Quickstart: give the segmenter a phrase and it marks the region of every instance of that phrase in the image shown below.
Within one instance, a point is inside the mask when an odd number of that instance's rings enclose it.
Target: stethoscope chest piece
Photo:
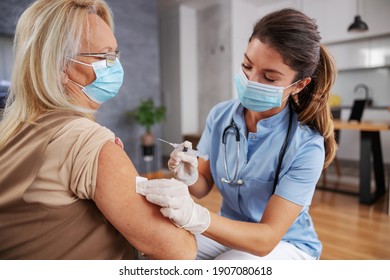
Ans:
[[[233,184],[234,183],[234,179],[233,181],[227,179],[223,177],[222,179],[221,177],[221,182],[229,184]],[[244,183],[242,179],[238,179],[237,181],[236,179],[236,184],[238,185],[242,185]]]

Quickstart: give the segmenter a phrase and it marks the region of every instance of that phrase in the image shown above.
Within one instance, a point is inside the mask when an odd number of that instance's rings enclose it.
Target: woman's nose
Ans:
[[[260,82],[260,75],[259,73],[255,73],[253,70],[252,72],[247,74],[247,77],[249,81],[256,82]]]

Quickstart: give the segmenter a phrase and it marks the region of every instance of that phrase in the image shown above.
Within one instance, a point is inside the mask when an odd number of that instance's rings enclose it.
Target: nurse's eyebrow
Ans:
[[[269,72],[278,74],[282,76],[284,76],[284,74],[274,69],[263,69],[264,72]],[[249,63],[253,65],[254,64],[250,59],[246,53],[244,53],[245,58],[247,59]]]
[[[253,64],[253,63],[247,55],[248,54],[244,53],[245,58],[252,64]]]

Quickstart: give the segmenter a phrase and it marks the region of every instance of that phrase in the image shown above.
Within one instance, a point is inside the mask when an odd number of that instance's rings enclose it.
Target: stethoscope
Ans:
[[[221,180],[223,183],[232,184],[242,185],[244,183],[243,180],[238,178],[238,171],[240,151],[240,134],[239,129],[232,118],[231,122],[224,130],[222,136],[222,142],[224,151],[223,155],[224,165],[224,169],[226,177],[222,177]],[[234,174],[232,178],[229,176],[229,172],[227,162],[226,138],[229,133],[233,133],[235,135],[236,143],[236,158]],[[289,103],[289,123],[288,128],[285,139],[280,151],[279,155],[277,168],[275,173],[273,189],[273,194],[279,179],[279,175],[281,167],[282,162],[286,151],[290,136],[291,132],[292,123],[293,115],[293,111]]]

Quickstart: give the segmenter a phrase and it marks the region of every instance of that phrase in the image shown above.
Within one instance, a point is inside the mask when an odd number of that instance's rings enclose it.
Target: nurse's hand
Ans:
[[[170,158],[168,162],[168,166],[169,170],[173,173],[174,178],[184,183],[188,186],[193,185],[197,181],[198,177],[198,160],[196,156],[190,154],[183,151],[183,148],[192,149],[192,143],[188,141],[184,141],[186,142],[180,144],[179,148],[174,149],[170,155]]]
[[[156,179],[140,183],[139,186],[142,189],[142,193],[148,201],[162,207],[160,210],[163,215],[168,218],[177,226],[185,229],[194,234],[203,232],[210,226],[210,214],[207,209],[194,202],[190,194],[186,185],[179,181],[174,179]]]

